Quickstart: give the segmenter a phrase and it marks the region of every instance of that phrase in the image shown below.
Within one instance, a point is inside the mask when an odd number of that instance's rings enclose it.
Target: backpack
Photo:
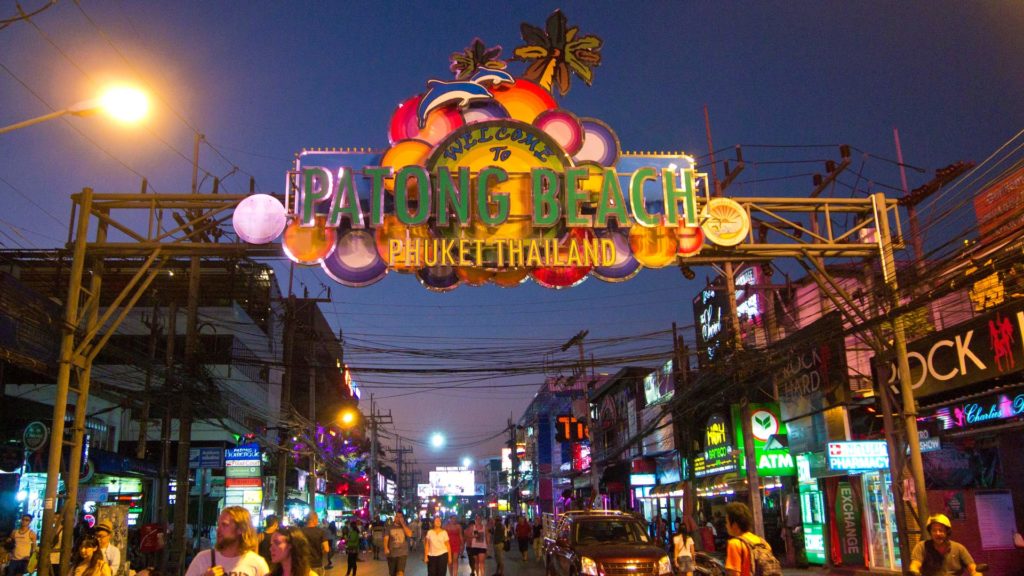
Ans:
[[[766,542],[762,540],[755,544],[752,544],[744,538],[735,538],[741,541],[750,551],[751,561],[751,576],[783,576],[781,564],[772,552]]]

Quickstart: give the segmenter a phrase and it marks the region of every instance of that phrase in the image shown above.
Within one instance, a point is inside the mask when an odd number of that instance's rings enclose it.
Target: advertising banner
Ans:
[[[843,328],[840,316],[836,313],[832,313],[809,325],[786,339],[778,348],[780,366],[774,372],[774,384],[779,389],[780,413],[783,421],[787,422],[797,418],[822,411],[832,406],[844,403],[847,399],[848,375],[846,368],[844,340],[842,336]]]
[[[841,481],[838,485],[836,504],[835,517],[838,521],[840,552],[844,566],[864,566],[864,546],[862,524],[862,505],[853,488],[849,482]]]
[[[1024,303],[1018,302],[951,328],[907,344],[908,359],[914,396],[919,401],[938,394],[954,391],[969,385],[1024,371]],[[876,356],[876,379],[880,382],[887,382],[896,394],[900,393],[896,368],[891,362],[879,363]]]

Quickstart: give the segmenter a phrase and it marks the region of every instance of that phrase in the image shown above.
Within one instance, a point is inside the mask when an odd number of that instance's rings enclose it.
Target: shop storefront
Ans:
[[[911,381],[919,408],[919,428],[922,434],[922,456],[930,512],[945,514],[951,519],[956,540],[964,544],[976,560],[990,564],[989,575],[1016,574],[1024,563],[1024,550],[1016,549],[1012,541],[1013,533],[1020,532],[1024,515],[1024,442],[1024,302],[1018,301],[993,309],[970,320],[907,344]],[[877,371],[878,381],[897,384],[891,366]]]

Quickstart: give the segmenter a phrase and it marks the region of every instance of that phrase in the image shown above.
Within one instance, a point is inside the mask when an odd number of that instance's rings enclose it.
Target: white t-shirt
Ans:
[[[428,556],[439,556],[448,552],[448,548],[446,544],[450,541],[447,531],[443,529],[439,530],[430,529],[425,538],[425,550]]]
[[[673,546],[675,551],[677,551],[677,558],[684,557],[691,557],[690,548],[694,543],[693,538],[686,536],[684,542],[682,534],[677,534],[673,536]]]
[[[105,549],[101,549],[103,555],[111,569],[112,574],[117,575],[121,565],[121,554],[119,548],[112,544],[109,544]]]
[[[223,568],[224,576],[266,576],[269,572],[269,568],[265,560],[257,553],[253,551],[248,551],[241,555],[234,557],[229,557],[217,552],[216,557],[216,563]],[[211,568],[212,555],[210,549],[206,549],[197,554],[186,571],[185,576],[203,576]]]

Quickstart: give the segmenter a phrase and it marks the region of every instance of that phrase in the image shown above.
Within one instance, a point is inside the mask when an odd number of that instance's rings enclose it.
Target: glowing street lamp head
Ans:
[[[125,86],[115,86],[104,91],[99,98],[100,109],[118,121],[126,123],[135,123],[140,121],[148,115],[150,103],[147,95],[139,89]]]
[[[356,414],[354,410],[350,409],[346,409],[341,412],[339,419],[343,426],[350,426],[354,424],[356,420]]]
[[[470,457],[464,457],[462,460],[462,465],[464,468],[468,468],[472,465],[473,461]]]
[[[435,448],[441,448],[445,443],[445,437],[440,433],[434,433],[430,439],[431,446]]]

